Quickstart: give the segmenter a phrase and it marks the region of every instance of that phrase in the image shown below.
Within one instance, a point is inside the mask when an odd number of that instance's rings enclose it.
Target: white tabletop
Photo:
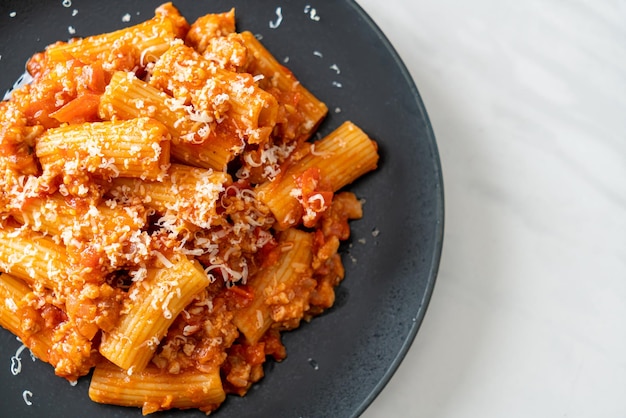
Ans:
[[[437,139],[444,171],[446,210],[444,250],[435,291],[423,324],[403,364],[362,418],[397,417],[459,418],[474,417],[626,417],[626,2],[619,0],[528,0],[357,0],[391,40],[413,76],[427,108]]]

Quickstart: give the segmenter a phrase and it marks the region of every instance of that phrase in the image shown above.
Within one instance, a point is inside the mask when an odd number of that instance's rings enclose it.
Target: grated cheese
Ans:
[[[160,341],[158,337],[154,336],[143,343],[146,345],[152,348],[157,347],[160,343]]]
[[[10,369],[12,374],[15,376],[21,373],[22,368],[21,357],[22,352],[27,348],[23,343],[17,350],[15,354],[11,357],[11,365]]]
[[[280,25],[282,22],[283,18],[282,13],[282,9],[281,7],[277,7],[275,11],[277,17],[275,21],[270,21],[269,24],[270,29],[277,29]]]
[[[24,390],[22,394],[23,399],[26,405],[30,406],[32,405],[32,401],[30,399],[33,395],[31,391],[27,390]]]
[[[304,9],[304,13],[309,15],[309,18],[314,21],[318,21],[320,20],[320,16],[317,14],[317,10],[309,5],[306,5]]]
[[[175,265],[166,257],[161,252],[154,250],[152,252],[163,265],[164,267],[169,269],[173,267]]]
[[[17,311],[18,307],[13,298],[6,298],[5,301],[5,305],[9,311],[13,312],[14,313]]]

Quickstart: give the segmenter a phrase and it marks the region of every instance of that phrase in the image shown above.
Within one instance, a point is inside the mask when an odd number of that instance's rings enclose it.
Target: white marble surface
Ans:
[[[448,417],[626,417],[626,2],[619,0],[502,0],[358,0],[392,41],[414,78],[428,110],[439,145],[445,178],[446,224],[444,251],[436,289],[422,327],[399,371],[362,417]]]

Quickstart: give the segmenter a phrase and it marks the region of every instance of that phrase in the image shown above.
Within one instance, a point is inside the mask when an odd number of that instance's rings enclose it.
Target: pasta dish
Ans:
[[[378,145],[349,120],[321,139],[311,140],[329,110],[249,32],[236,32],[234,10],[202,16],[190,24],[170,2],[157,8],[153,19],[113,32],[53,44],[31,57],[26,66],[33,82],[13,90],[0,109],[0,325],[15,334],[35,356],[53,366],[55,374],[72,382],[93,371],[88,395],[94,402],[141,407],[144,414],[174,408],[196,408],[210,414],[231,394],[243,396],[263,376],[266,359],[283,360],[286,356],[280,333],[297,328],[333,305],[336,287],[345,276],[338,246],[350,236],[349,221],[362,217],[362,204],[353,193],[341,189],[378,166]]]

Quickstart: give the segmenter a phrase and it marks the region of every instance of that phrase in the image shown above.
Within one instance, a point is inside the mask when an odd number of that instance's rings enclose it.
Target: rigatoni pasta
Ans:
[[[301,142],[309,138],[319,125],[328,112],[328,107],[301,84],[297,80],[291,71],[279,63],[276,59],[251,32],[245,31],[240,34],[240,39],[251,57],[246,69],[256,77],[260,77],[259,86],[274,95],[280,104],[281,112],[281,118],[278,124],[282,138]]]
[[[136,68],[144,67],[158,59],[159,56],[169,49],[171,43],[183,36],[188,30],[188,23],[171,4],[167,3],[156,9],[155,17],[145,22],[126,29],[94,36],[67,43],[60,42],[48,47],[46,51],[46,58],[52,63],[58,62],[63,63],[73,59],[89,62],[100,61],[105,69],[109,71],[116,70],[132,71]]]
[[[143,280],[134,282],[130,287],[122,309],[122,314],[115,328],[103,334],[99,349],[100,353],[110,361],[126,371],[131,375],[136,371],[141,372],[149,363],[161,340],[178,314],[187,306],[194,296],[209,284],[209,278],[198,264],[193,263],[183,255],[176,256],[176,259],[169,260],[163,255],[159,258],[164,263],[162,267],[145,269]]]
[[[32,84],[16,89],[0,106],[0,226],[0,325],[17,335],[36,356],[53,366],[56,374],[73,382],[93,370],[89,395],[95,402],[140,407],[145,414],[172,408],[196,408],[208,413],[218,408],[229,394],[244,395],[264,374],[263,365],[269,357],[279,362],[287,356],[280,333],[296,328],[333,305],[335,288],[345,276],[338,245],[350,236],[349,220],[362,217],[361,201],[342,188],[378,166],[378,146],[355,124],[347,121],[323,139],[309,142],[329,108],[309,91],[250,32],[235,32],[235,10],[205,15],[190,23],[168,2],[156,9],[154,18],[119,31],[57,43],[34,55],[26,66],[33,77]]]
[[[195,408],[208,412],[212,411],[225,400],[226,394],[223,388],[218,367],[208,371],[190,371],[183,374],[164,374],[158,367],[151,366],[141,371],[129,375],[126,371],[106,362],[101,362],[95,368],[89,391],[90,397],[96,402],[128,406],[141,407],[144,415],[161,410],[175,408],[183,409]]]
[[[104,178],[129,177],[148,179],[156,179],[163,175],[169,164],[170,156],[169,148],[170,134],[164,125],[152,118],[139,118],[126,121],[85,123],[78,125],[67,125],[50,129],[37,139],[35,146],[35,153],[43,169],[43,176],[48,177],[62,176],[65,184],[78,182],[75,178],[85,174],[94,175]],[[88,187],[84,186],[76,192],[80,194]],[[62,160],[58,155],[63,155]]]
[[[11,332],[26,343],[35,356],[46,362],[49,362],[49,354],[52,344],[52,339],[50,333],[32,332],[34,324],[30,323],[25,327],[23,323],[24,319],[16,314],[22,307],[23,305],[28,303],[28,297],[33,293],[31,289],[25,282],[14,276],[7,274],[0,274],[0,301],[4,302],[0,304],[0,325]]]
[[[286,170],[277,178],[259,185],[257,189],[260,199],[272,210],[279,227],[283,228],[303,222],[307,226],[313,226],[317,216],[328,208],[333,193],[352,182],[365,173],[376,168],[378,158],[377,147],[363,131],[350,122],[345,122],[341,126],[326,137],[312,144],[308,154],[296,162],[285,164]]]
[[[68,275],[71,264],[65,246],[56,242],[50,237],[29,229],[16,226],[4,225],[0,232],[0,268],[2,272],[9,273],[27,282],[33,287],[44,287],[50,289],[68,280]]]
[[[231,176],[224,172],[178,164],[171,164],[164,179],[157,181],[127,179],[121,178],[112,180],[108,193],[117,200],[128,201],[138,200],[144,203],[145,207],[152,209],[162,216],[175,220],[182,220],[201,228],[208,228],[224,223],[224,219],[218,212],[219,205],[218,200],[225,189],[231,185],[232,181]]]
[[[311,266],[313,243],[313,234],[295,229],[289,229],[280,236],[278,243],[280,254],[275,263],[262,270],[250,279],[249,286],[255,297],[245,308],[238,310],[235,314],[233,322],[244,335],[247,341],[252,344],[256,344],[274,322],[272,312],[275,307],[271,302],[284,290],[296,288],[300,280],[311,280],[312,274]]]

